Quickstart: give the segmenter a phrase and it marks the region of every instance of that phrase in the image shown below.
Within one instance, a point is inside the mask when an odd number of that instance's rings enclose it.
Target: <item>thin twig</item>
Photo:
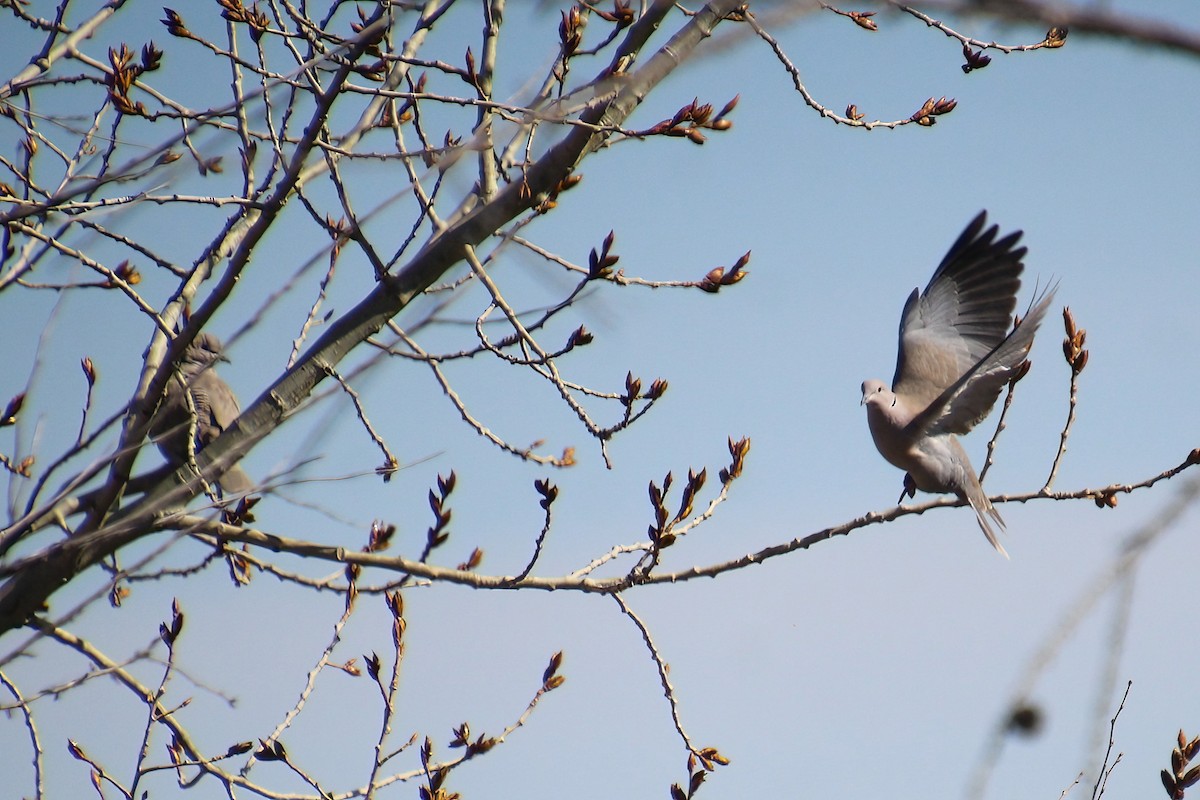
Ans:
[[[994,454],[999,436],[1006,429],[1006,419],[1013,402],[1016,382],[1009,382],[1005,397],[996,427],[992,436],[988,441],[985,461],[977,479],[982,484],[988,472],[994,463]]]
[[[985,41],[962,34],[952,29],[944,23],[918,10],[894,0],[885,0],[893,7],[920,20],[930,27],[940,31],[947,36],[956,40],[967,46],[983,49],[993,49],[1008,54],[1015,52],[1025,52],[1048,48],[1061,47],[1061,43],[1055,44],[1053,40],[1045,39],[1036,43],[1017,45],[1008,45],[993,41]]]
[[[744,19],[754,32],[770,46],[777,59],[791,77],[795,88],[805,103],[822,117],[850,127],[869,131],[878,128],[893,129],[918,122],[917,115],[911,117],[889,121],[877,120],[866,122],[848,115],[840,115],[819,102],[804,84],[798,68],[787,55],[779,41],[763,28],[751,13],[746,13]],[[926,124],[932,121],[932,117],[920,117],[927,120]]]
[[[1068,415],[1060,436],[1059,446],[1046,481],[1041,492],[1049,492],[1056,478],[1063,458],[1067,449],[1067,441],[1076,416],[1076,411],[1078,399],[1078,372],[1072,371],[1069,386],[1069,400]]]
[[[453,388],[441,367],[439,359],[426,353],[414,340],[394,325],[392,330],[398,334],[409,348],[425,361],[447,397],[454,406],[463,420],[479,434],[503,450],[528,461],[560,467],[568,466],[574,463],[570,447],[561,456],[552,456],[535,453],[532,447],[521,448],[510,443],[496,434],[470,413],[465,403]]]
[[[555,363],[525,327],[516,313],[506,301],[493,280],[475,255],[473,248],[467,246],[464,254],[467,262],[475,276],[491,295],[493,303],[501,310],[520,337],[522,343],[539,356],[544,366],[544,370],[535,364],[531,368],[554,385],[563,399],[580,420],[591,435],[597,439],[600,444],[602,456],[607,467],[612,467],[607,448],[607,437],[575,397],[564,383]]]
[[[1098,800],[1102,796],[1109,777],[1119,762],[1123,754],[1119,753],[1110,767],[1109,761],[1115,741],[1115,726],[1127,699],[1132,686],[1132,681],[1128,681],[1126,688],[1119,705],[1110,722],[1108,743],[1102,764],[1093,789],[1092,800]]]
[[[4,707],[5,711],[13,709],[19,710],[22,719],[29,735],[32,754],[32,763],[34,774],[34,797],[40,800],[45,797],[45,780],[43,760],[44,752],[34,718],[28,703],[15,683],[12,682],[4,672],[0,669],[0,685],[7,689],[16,702],[11,706]]]
[[[625,616],[631,620],[638,630],[649,654],[655,665],[663,692],[669,706],[674,726],[688,752],[694,756],[701,757],[701,753],[692,742],[683,725],[679,710],[679,704],[669,677],[667,664],[655,644],[648,628],[640,618],[628,605],[619,592],[614,592],[611,596]]]
[[[308,671],[305,682],[294,704],[289,709],[276,727],[265,739],[268,743],[276,741],[290,726],[303,709],[315,690],[316,679],[324,669],[332,664],[331,657],[333,651],[340,642],[343,630],[354,610],[354,604],[347,602],[338,620],[334,623],[331,637],[314,665]],[[257,758],[253,754],[242,767],[239,773],[242,777],[246,776],[257,762]]]
[[[381,451],[384,457],[384,463],[375,471],[386,476],[396,471],[399,466],[399,460],[394,456],[381,436],[369,420],[359,394],[334,367],[326,364],[325,369],[327,373],[337,381],[344,391],[351,399],[360,422],[370,438]]]

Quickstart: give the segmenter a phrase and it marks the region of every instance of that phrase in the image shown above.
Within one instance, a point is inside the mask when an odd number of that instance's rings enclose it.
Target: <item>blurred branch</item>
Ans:
[[[1066,607],[1027,662],[1004,707],[1002,719],[997,722],[990,739],[983,749],[984,755],[974,769],[967,798],[983,798],[992,771],[1002,751],[1004,740],[1011,728],[1010,721],[1016,709],[1031,707],[1035,686],[1056,659],[1068,640],[1091,615],[1099,602],[1117,589],[1126,586],[1143,562],[1143,558],[1158,541],[1175,526],[1182,517],[1200,498],[1200,477],[1190,476],[1176,491],[1170,502],[1155,516],[1126,537],[1117,553],[1105,567],[1087,583],[1073,602]],[[1110,664],[1120,657],[1118,652],[1109,652]],[[1124,611],[1118,607],[1116,621],[1119,625]]]

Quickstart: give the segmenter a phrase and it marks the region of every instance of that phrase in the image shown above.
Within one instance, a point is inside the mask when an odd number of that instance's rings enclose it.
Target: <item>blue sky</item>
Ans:
[[[619,143],[586,161],[582,183],[524,233],[579,264],[611,229],[626,273],[655,280],[694,279],[752,249],[749,279],[723,292],[600,288],[548,331],[548,347],[584,323],[597,341],[560,364],[568,378],[619,392],[626,372],[671,381],[662,403],[612,444],[613,470],[545,381],[476,359],[447,370],[473,411],[511,442],[577,447],[578,466],[551,474],[492,449],[462,424],[424,367],[388,363],[361,384],[373,420],[407,467],[387,486],[371,478],[294,486],[259,506],[260,528],[359,548],[372,518],[398,523],[397,553],[416,554],[430,520],[425,496],[438,474],[457,473],[452,536],[439,561],[452,567],[478,545],[489,574],[519,571],[542,523],[532,481],[549,475],[561,493],[539,574],[565,574],[616,545],[645,538],[647,481],[727,464],[726,437],[752,437],[747,470],[715,517],[666,554],[673,568],[724,561],[893,504],[903,477],[874,452],[858,397],[863,378],[892,376],[899,310],[971,217],[985,207],[1003,230],[1023,229],[1029,250],[1023,303],[1037,281],[1060,281],[1058,298],[1087,330],[1090,362],[1080,381],[1079,409],[1056,489],[1135,483],[1178,463],[1200,442],[1195,367],[1200,113],[1189,92],[1199,76],[1194,61],[1073,33],[1063,49],[994,56],[988,69],[963,75],[958,44],[908,17],[884,13],[873,35],[830,13],[772,27],[816,96],[839,113],[851,101],[872,118],[905,118],[930,95],[956,97],[960,105],[933,128],[863,131],[830,124],[806,108],[762,42],[721,38],[653,93],[628,126],[647,127],[696,97],[718,106],[740,93],[733,128],[698,147],[678,138]],[[1075,600],[1109,568],[1129,536],[1164,510],[1187,475],[1099,510],[1092,502],[1004,504],[1009,563],[991,551],[967,509],[943,509],[874,527],[720,578],[628,592],[667,661],[687,733],[731,757],[701,796],[962,796],[1029,662]],[[443,756],[454,724],[494,734],[521,714],[551,653],[564,648],[566,681],[502,747],[455,772],[449,786],[468,797],[659,796],[684,775],[684,755],[652,662],[635,629],[608,597],[437,588],[407,591],[408,647],[394,739],[430,734]],[[1187,628],[1196,554],[1196,512],[1185,513],[1141,562],[1112,684],[1103,679],[1119,603],[1106,596],[1066,641],[1031,691],[1047,716],[1042,736],[1005,743],[987,796],[1056,797],[1099,759],[1095,747],[1129,679],[1134,683],[1114,736],[1123,757],[1109,781],[1109,797],[1152,796],[1179,727],[1200,731],[1200,700],[1190,685],[1198,653]],[[216,569],[191,580],[141,583],[121,611],[97,604],[77,624],[115,656],[152,641],[175,596],[189,614],[180,662],[200,684],[237,697],[236,706],[181,677],[171,686],[176,702],[192,696],[187,721],[212,752],[268,734],[300,692],[305,672],[329,640],[342,603],[261,576],[239,591]],[[77,430],[81,356],[97,360],[104,416],[128,398],[150,328],[118,298],[96,292],[58,297],[11,290],[0,296],[2,398],[24,386],[38,333],[51,326],[24,438],[50,451]],[[993,494],[1035,491],[1045,481],[1066,415],[1068,376],[1057,308],[1040,333],[986,485]],[[290,753],[335,792],[362,782],[380,714],[369,682],[328,671],[297,725],[284,738]],[[64,752],[67,735],[121,773],[132,761],[144,712],[99,681],[38,708],[54,797],[87,791],[87,771]],[[318,479],[371,469],[380,461],[342,396],[324,400],[250,455],[246,468],[260,477],[311,454],[322,458],[304,473]],[[234,343],[224,375],[247,403],[281,371],[315,278]],[[226,338],[324,242],[305,226],[272,231],[214,330]],[[510,8],[499,84],[518,101],[553,58],[557,15]],[[560,299],[572,283],[510,247],[493,274],[516,307],[536,307]],[[224,213],[169,217],[147,210],[128,222],[188,264]],[[387,650],[390,632],[381,600],[365,598],[333,654],[335,662]],[[6,674],[25,688],[82,671],[80,663],[43,643],[39,660],[15,663]],[[479,31],[474,4],[448,16],[428,51],[454,60]],[[371,284],[363,261],[345,255],[327,306],[337,315]],[[404,186],[398,169],[347,166],[367,197],[385,198]],[[1007,43],[1036,42],[1044,30],[958,19],[956,29]],[[176,190],[220,195],[235,178],[236,153],[223,153],[231,169],[206,183],[179,170]],[[473,340],[470,324],[429,330],[425,346],[455,349]],[[0,753],[24,754],[25,730],[14,717],[0,726]],[[121,35],[167,41],[148,8]],[[103,584],[93,576],[54,597],[58,612]],[[384,239],[409,226],[399,202],[372,232]],[[448,314],[470,323],[485,305],[469,291]],[[28,795],[28,758],[4,755],[0,761]],[[187,98],[203,97],[182,67],[162,80]],[[978,467],[995,421],[992,417],[965,444]],[[297,791],[268,764],[254,768],[257,780]],[[145,292],[163,303],[170,284],[148,274]],[[1169,15],[1179,3],[1111,5]],[[26,56],[10,51],[0,61],[9,75]],[[188,564],[198,556],[178,549],[167,561]],[[169,796],[172,779],[164,773],[154,793]],[[88,43],[97,58],[112,38]],[[465,171],[448,188],[470,188]]]

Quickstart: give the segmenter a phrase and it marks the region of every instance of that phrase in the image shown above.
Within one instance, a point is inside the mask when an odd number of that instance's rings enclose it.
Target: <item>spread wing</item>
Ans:
[[[998,226],[986,227],[986,212],[981,212],[965,229],[946,254],[923,292],[913,291],[905,305],[900,324],[898,358],[892,391],[927,428],[935,423],[946,432],[965,432],[986,416],[1014,366],[1008,363],[1023,346],[1027,353],[1036,324],[1029,326],[1028,336],[1013,338],[1008,335],[1027,248],[1017,246],[1023,232],[1018,231],[998,239]],[[1048,296],[1039,308],[1039,318],[1048,303]]]
[[[1004,386],[1027,356],[1032,346],[1034,337],[1053,299],[1057,287],[1052,287],[1038,295],[1018,325],[989,353],[916,416],[910,424],[912,430],[917,432],[966,434],[990,412]]]

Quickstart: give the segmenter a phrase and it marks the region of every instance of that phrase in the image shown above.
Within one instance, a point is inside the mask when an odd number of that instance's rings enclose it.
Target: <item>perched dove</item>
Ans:
[[[956,434],[966,434],[990,412],[1002,388],[1019,369],[1030,350],[1037,329],[1054,295],[1053,287],[1036,298],[1026,316],[1010,331],[1026,248],[1016,246],[1023,232],[1017,231],[997,240],[998,226],[986,227],[986,212],[981,212],[966,228],[947,253],[922,294],[915,288],[904,306],[899,331],[899,350],[892,390],[877,379],[862,383],[862,397],[875,446],[888,462],[906,471],[905,488],[909,495],[917,488],[932,493],[953,493],[970,504],[987,539],[1002,555],[1008,556],[998,540],[992,522],[1004,530],[1004,521],[987,497]]]
[[[150,432],[169,465],[176,468],[188,462],[188,437],[194,435],[194,451],[198,451],[217,438],[240,414],[239,404],[231,388],[215,371],[216,361],[228,361],[218,338],[202,331],[186,350],[181,360],[179,373],[170,379],[165,396],[151,425]],[[234,465],[217,480],[224,495],[246,494],[254,488],[254,483],[240,466]]]

